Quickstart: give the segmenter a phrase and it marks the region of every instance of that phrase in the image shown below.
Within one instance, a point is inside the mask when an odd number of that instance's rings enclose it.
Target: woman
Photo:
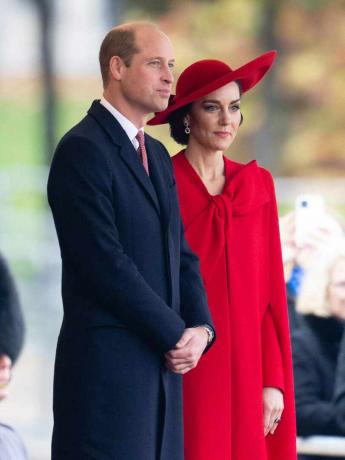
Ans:
[[[296,306],[297,312],[302,315],[299,329],[292,335],[296,398],[297,431],[300,436],[325,435],[345,436],[345,378],[345,336],[344,332],[345,318],[345,240],[337,238],[326,243],[315,252],[306,269],[300,294]],[[320,460],[319,456],[307,456],[306,459]],[[326,457],[332,460],[338,460],[338,457]]]
[[[178,79],[175,96],[171,100],[167,109],[150,120],[151,125],[169,123],[172,135],[176,141],[187,146],[173,160],[183,221],[188,242],[200,259],[202,274],[218,336],[216,344],[203,358],[196,369],[185,375],[184,383],[185,460],[291,460],[296,458],[295,447],[294,411],[290,345],[275,196],[272,176],[254,161],[244,165],[228,159],[223,155],[234,139],[242,120],[240,109],[240,96],[261,80],[273,63],[276,53],[272,50],[236,70],[217,60],[201,60],[189,66]]]

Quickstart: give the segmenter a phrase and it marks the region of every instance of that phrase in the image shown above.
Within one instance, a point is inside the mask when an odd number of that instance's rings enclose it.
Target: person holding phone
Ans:
[[[272,66],[277,52],[270,51],[233,71],[226,63],[216,60],[201,60],[186,68],[177,81],[176,94],[170,101],[168,108],[148,122],[152,125],[169,123],[172,137],[186,148],[172,158],[187,242],[200,259],[202,275],[217,333],[217,342],[198,366],[184,377],[185,460],[292,460],[296,458],[295,421],[291,354],[285,290],[275,194],[272,175],[254,161],[244,164],[228,159],[224,154],[233,142],[243,119],[240,108],[241,96],[256,85]],[[168,366],[178,365],[180,352],[173,350],[167,354]]]
[[[336,436],[345,436],[345,430],[345,328],[345,240],[343,235],[328,238],[327,243],[314,250],[305,273],[303,282],[296,306],[297,312],[301,315],[300,326],[292,335],[292,341],[296,402],[297,432],[299,436],[306,437],[315,435]],[[321,460],[325,457],[308,455],[299,459]],[[340,460],[340,457],[332,456],[330,460]]]
[[[280,217],[279,221],[282,249],[283,262],[287,293],[290,327],[292,331],[296,330],[300,326],[301,320],[301,316],[296,310],[296,304],[303,285],[305,274],[315,261],[315,254],[324,247],[327,249],[331,241],[343,235],[343,232],[341,220],[333,210],[325,209],[324,200],[322,196],[309,193],[300,195],[296,197],[294,210]]]

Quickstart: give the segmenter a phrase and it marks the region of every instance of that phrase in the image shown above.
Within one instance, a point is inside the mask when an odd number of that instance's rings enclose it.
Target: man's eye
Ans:
[[[169,68],[174,68],[175,66],[175,64],[174,63],[170,63],[168,64]]]
[[[150,64],[152,66],[156,67],[160,66],[160,61],[156,61],[158,60],[154,61],[150,61],[149,65]]]

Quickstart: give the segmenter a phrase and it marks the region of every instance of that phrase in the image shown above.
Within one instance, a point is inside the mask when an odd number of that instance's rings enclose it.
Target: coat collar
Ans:
[[[236,164],[224,157],[227,180],[224,190],[224,194],[228,196],[232,204],[232,212],[234,216],[239,216],[247,213],[267,203],[270,199],[268,192],[263,180],[262,174],[256,160],[254,160],[246,164],[242,165],[237,164],[238,169],[234,172],[231,171],[231,165]]]
[[[256,161],[254,160],[246,164],[242,164],[234,162],[224,157],[226,183],[222,192],[217,195],[210,195],[198,174],[189,162],[185,156],[184,151],[182,151],[174,157],[175,170],[179,170],[187,179],[189,183],[199,190],[198,195],[203,202],[201,205],[206,211],[207,203],[211,206],[227,207],[232,216],[240,216],[248,213],[270,201],[270,197],[265,184],[263,180],[262,173]]]
[[[156,193],[150,178],[139,161],[138,156],[127,134],[115,118],[105,107],[100,104],[99,100],[95,100],[88,111],[88,114],[95,119],[98,124],[103,128],[114,144],[120,147],[119,150],[120,157],[125,163],[144,190],[152,201],[158,213],[160,213],[160,208]],[[154,152],[149,151],[148,154],[150,163],[152,163],[152,159],[154,156]]]

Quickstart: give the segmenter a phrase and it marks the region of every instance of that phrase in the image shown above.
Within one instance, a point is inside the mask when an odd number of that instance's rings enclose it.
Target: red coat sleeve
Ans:
[[[284,374],[281,353],[276,331],[271,314],[270,307],[268,307],[263,318],[261,331],[262,335],[262,361],[263,383],[263,387],[274,387],[284,391]]]
[[[282,460],[296,460],[296,427],[293,382],[291,350],[286,293],[283,270],[277,208],[274,187],[273,179],[271,175],[268,171],[264,170],[266,183],[270,194],[270,200],[268,218],[268,239],[269,243],[268,248],[268,264],[266,267],[269,278],[269,291],[268,306],[265,313],[270,312],[270,318],[267,322],[271,324],[276,335],[277,342],[281,360],[284,379],[284,409],[281,422],[278,427],[274,435],[266,438],[268,457],[273,459],[278,458]],[[270,359],[270,353],[265,357],[265,362]]]

